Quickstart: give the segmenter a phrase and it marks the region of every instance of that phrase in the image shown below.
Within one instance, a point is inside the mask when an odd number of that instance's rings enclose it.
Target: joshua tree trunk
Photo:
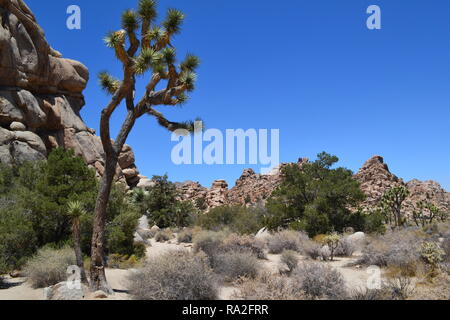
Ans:
[[[81,278],[81,282],[85,284],[88,284],[88,282],[84,266],[81,248],[80,224],[78,218],[73,221],[72,227],[72,231],[74,244],[74,248],[76,259],[77,266],[79,267],[80,271]]]
[[[93,291],[101,290],[108,294],[113,294],[113,290],[107,283],[105,272],[105,254],[104,247],[105,237],[106,215],[108,202],[114,177],[117,160],[112,159],[110,160],[106,160],[106,166],[103,178],[102,179],[99,192],[96,203],[91,253],[90,286]]]
[[[135,117],[134,113],[130,111],[123,125],[114,145],[109,137],[109,118],[106,111],[102,114],[101,125],[101,133],[102,141],[106,156],[105,162],[105,171],[101,181],[100,187],[96,202],[91,253],[90,286],[92,291],[101,290],[109,294],[114,294],[113,290],[108,284],[105,273],[105,230],[106,224],[107,208],[112,186],[114,179],[118,162],[118,156],[135,122]]]

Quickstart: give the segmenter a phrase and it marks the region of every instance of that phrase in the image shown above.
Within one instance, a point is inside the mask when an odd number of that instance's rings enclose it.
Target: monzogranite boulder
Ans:
[[[88,69],[80,62],[65,58],[48,44],[44,32],[38,24],[35,17],[23,0],[0,0],[0,162],[10,164],[19,164],[25,162],[45,159],[49,152],[56,147],[73,148],[76,154],[82,157],[89,166],[96,169],[98,175],[102,175],[104,170],[104,153],[100,138],[95,135],[94,130],[88,128],[80,116],[80,111],[85,104],[83,93],[89,79]],[[128,145],[121,156],[120,167],[117,168],[117,179],[135,187],[139,182],[139,173],[134,163],[134,153]]]

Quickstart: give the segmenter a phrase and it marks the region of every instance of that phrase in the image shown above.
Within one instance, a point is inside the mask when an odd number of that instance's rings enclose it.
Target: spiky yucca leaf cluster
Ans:
[[[125,11],[124,11],[122,15],[122,28],[126,30],[128,32],[133,32],[139,28],[139,22],[138,17],[135,11],[129,9]]]
[[[113,31],[108,33],[104,39],[104,43],[105,43],[107,47],[111,48],[115,48],[125,43],[125,34],[124,30],[121,30],[117,31]]]
[[[185,85],[188,91],[193,91],[195,88],[195,83],[197,79],[197,74],[191,71],[185,71],[180,74],[179,81],[182,85]]]
[[[183,13],[180,11],[176,9],[168,9],[166,18],[162,24],[166,31],[170,34],[178,34],[181,30],[181,24],[182,24],[185,17]]]
[[[180,65],[180,69],[183,71],[193,71],[198,67],[200,63],[200,59],[196,56],[192,54],[188,54],[185,59]]]
[[[174,64],[176,60],[176,52],[175,48],[171,48],[169,46],[168,48],[164,48],[161,52],[163,59],[164,62],[169,65],[172,64]]]
[[[135,72],[140,75],[144,73],[148,70],[155,67],[159,66],[161,62],[162,56],[160,52],[158,52],[151,48],[146,48],[141,51],[141,52],[139,56],[135,59]]]
[[[151,28],[144,36],[146,40],[151,41],[156,41],[156,42],[160,41],[163,37],[164,36],[164,32],[162,29],[162,28],[156,26],[156,27]]]
[[[119,88],[121,84],[121,82],[110,75],[105,71],[103,71],[98,74],[99,82],[103,90],[110,94],[114,94]]]
[[[157,15],[156,5],[156,1],[154,0],[140,0],[139,3],[139,8],[138,13],[141,18],[141,19],[146,21],[151,22],[156,19]]]

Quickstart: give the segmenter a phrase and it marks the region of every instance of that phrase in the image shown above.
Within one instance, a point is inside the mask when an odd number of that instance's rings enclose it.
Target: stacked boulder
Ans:
[[[80,111],[85,103],[83,93],[89,79],[88,69],[79,62],[65,58],[48,44],[43,31],[37,22],[32,12],[22,0],[0,0],[0,162],[10,164],[19,164],[25,162],[45,159],[50,151],[57,147],[71,148],[78,155],[101,176],[104,171],[104,153],[100,138],[95,135],[95,131],[87,127],[80,116]],[[125,146],[120,158],[120,164],[117,169],[117,179],[131,186],[139,184],[139,173],[134,164],[134,154],[129,146]]]

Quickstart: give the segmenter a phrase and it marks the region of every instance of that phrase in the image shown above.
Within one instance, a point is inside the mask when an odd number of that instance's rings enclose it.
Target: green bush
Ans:
[[[248,208],[244,206],[221,206],[212,209],[208,212],[198,217],[197,224],[205,230],[219,231],[226,228],[233,232],[240,234],[252,234],[257,232],[263,227],[262,222],[262,217],[264,213],[262,209],[254,208]]]
[[[176,251],[167,253],[157,257],[141,269],[134,273],[130,277],[130,292],[134,299],[139,300],[216,300],[218,297],[218,288],[216,278],[209,266],[207,259],[204,255],[200,254],[195,255],[185,251]]]
[[[366,198],[361,190],[358,182],[354,179],[351,171],[344,168],[332,168],[340,159],[325,153],[320,153],[316,161],[300,166],[296,164],[285,166],[282,170],[282,182],[278,189],[272,194],[267,203],[268,211],[264,218],[264,224],[272,230],[280,228],[289,228],[306,231],[312,237],[318,234],[325,234],[335,231],[342,232],[347,226],[359,231],[360,219],[355,219],[354,215],[349,208],[356,207]]]
[[[198,212],[194,204],[190,201],[180,201],[178,192],[175,184],[169,181],[167,175],[162,176],[154,176],[152,179],[153,185],[145,191],[135,191],[133,198],[141,214],[145,214],[149,217],[149,222],[162,228],[181,227],[179,228],[186,227],[193,225],[197,217]]]
[[[43,288],[54,285],[60,282],[68,280],[67,269],[69,266],[76,265],[75,255],[73,249],[68,247],[61,249],[55,249],[48,247],[39,250],[36,255],[31,258],[27,263],[24,269],[24,272],[28,278],[33,288]]]
[[[6,273],[15,269],[21,268],[27,258],[34,253],[36,246],[36,236],[28,217],[25,211],[19,208],[13,208],[16,204],[12,202],[5,207],[0,208],[0,274]]]

